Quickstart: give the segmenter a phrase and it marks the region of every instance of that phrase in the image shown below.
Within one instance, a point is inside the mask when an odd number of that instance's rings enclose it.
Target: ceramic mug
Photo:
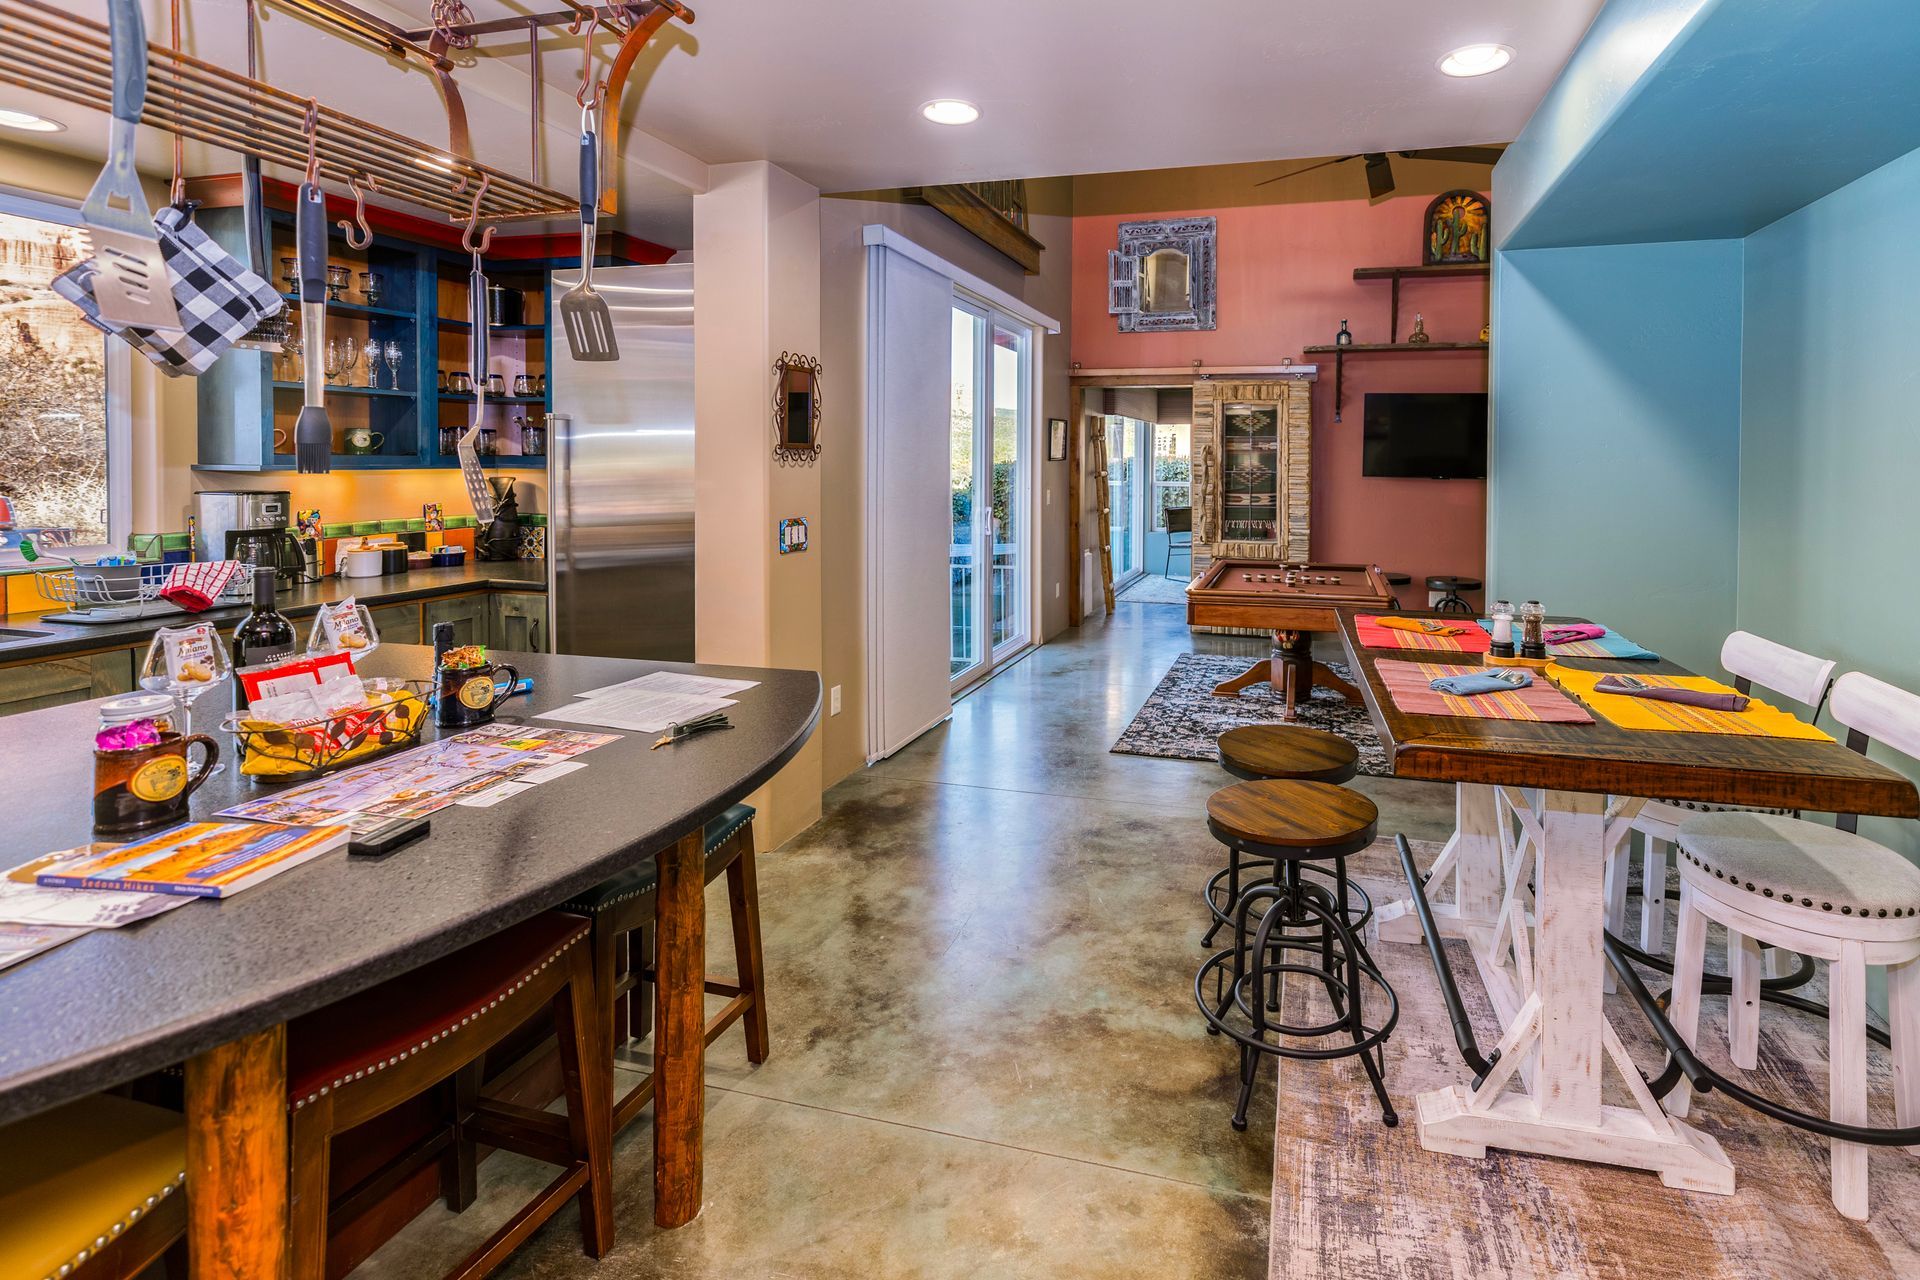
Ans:
[[[355,426],[346,429],[343,433],[344,453],[351,455],[365,455],[377,453],[384,440],[384,435],[367,427]]]
[[[189,797],[210,777],[220,755],[217,741],[206,735],[183,736],[172,732],[153,745],[127,750],[95,751],[94,830],[105,833],[127,833],[180,822],[187,818]],[[196,743],[205,749],[197,772],[189,767],[188,748]]]
[[[517,670],[509,664],[492,663],[474,667],[442,669],[437,680],[436,725],[443,727],[470,727],[490,722],[497,707],[510,697],[519,678]]]
[[[273,432],[273,446],[275,454],[284,454],[293,452],[291,434],[290,430],[283,428],[275,428]]]

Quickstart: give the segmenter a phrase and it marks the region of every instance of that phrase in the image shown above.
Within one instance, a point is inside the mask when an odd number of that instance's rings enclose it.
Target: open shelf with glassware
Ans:
[[[550,343],[546,264],[488,262],[487,365],[478,449],[484,466],[510,468],[545,467],[546,417],[551,405],[547,375]],[[434,393],[435,425],[430,457],[439,465],[457,465],[454,443],[471,422],[478,396],[469,388],[472,332],[469,290],[471,258],[445,252],[436,258],[433,339],[436,361]]]

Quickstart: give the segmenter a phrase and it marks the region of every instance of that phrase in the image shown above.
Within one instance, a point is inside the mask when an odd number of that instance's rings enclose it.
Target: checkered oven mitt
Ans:
[[[168,205],[154,218],[182,327],[180,332],[109,326],[100,320],[92,289],[97,269],[89,258],[53,280],[52,289],[80,309],[85,319],[102,331],[119,335],[170,376],[203,374],[234,342],[246,337],[261,319],[278,315],[286,305],[269,283],[230,255],[193,223],[187,211]]]

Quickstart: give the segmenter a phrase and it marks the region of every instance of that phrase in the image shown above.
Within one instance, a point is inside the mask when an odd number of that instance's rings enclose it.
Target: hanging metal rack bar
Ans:
[[[387,195],[465,223],[473,205],[470,193],[484,177],[487,186],[479,216],[490,222],[559,217],[577,211],[577,198],[323,106],[316,113],[323,176],[344,188],[354,176],[376,178]],[[299,170],[306,168],[308,99],[150,42],[151,76],[143,123],[184,137]],[[111,59],[106,25],[70,14],[40,0],[0,0],[0,81],[106,112],[111,103]]]
[[[415,57],[430,67],[443,72],[451,71],[453,65],[443,52],[424,47],[423,43],[432,33],[431,27],[425,33],[411,33],[390,22],[342,0],[269,0],[273,5],[308,17],[399,57]]]
[[[579,2],[566,9],[538,14],[527,14],[449,26],[442,31],[443,35],[473,37],[523,32],[530,26],[540,28],[569,25],[586,16],[589,11],[597,11],[601,25],[622,35],[632,23],[641,19],[659,0],[641,3],[592,6]],[[426,27],[400,32],[404,37],[413,42],[429,41],[437,28]],[[695,15],[685,6],[673,1],[663,6],[682,21],[692,23]],[[309,3],[337,3],[337,0],[309,0]]]

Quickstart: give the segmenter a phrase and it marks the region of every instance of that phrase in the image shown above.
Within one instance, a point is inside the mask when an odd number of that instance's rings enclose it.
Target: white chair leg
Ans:
[[[1707,919],[1696,904],[1692,887],[1684,882],[1681,887],[1674,964],[1674,983],[1669,1017],[1677,1032],[1689,1047],[1696,1047],[1704,969]],[[1674,1116],[1683,1118],[1688,1114],[1692,1093],[1691,1085],[1683,1078],[1664,1100],[1665,1109]]]
[[[1734,1065],[1744,1070],[1756,1069],[1760,1008],[1761,948],[1756,940],[1729,929],[1727,933],[1727,963],[1731,986],[1728,1009],[1728,1035],[1730,1056]]]
[[[1668,859],[1668,842],[1646,835],[1643,858],[1643,901],[1641,917],[1641,948],[1649,954],[1660,955],[1664,948]]]
[[[1623,937],[1625,932],[1627,891],[1629,878],[1630,838],[1625,837],[1609,853],[1605,871],[1606,929],[1617,937]]]
[[[1889,1020],[1894,1062],[1896,1122],[1900,1127],[1920,1126],[1920,957],[1888,968]],[[1920,1146],[1911,1146],[1907,1151],[1920,1154]]]
[[[1842,943],[1840,956],[1829,968],[1830,1114],[1835,1121],[1859,1125],[1867,1123],[1866,994],[1866,969],[1862,944],[1850,941]],[[1831,1141],[1832,1201],[1843,1217],[1864,1222],[1869,1214],[1869,1147],[1835,1138]]]
[[[1768,946],[1763,949],[1762,960],[1762,978],[1771,980],[1784,976],[1785,964],[1782,951],[1779,947]]]

